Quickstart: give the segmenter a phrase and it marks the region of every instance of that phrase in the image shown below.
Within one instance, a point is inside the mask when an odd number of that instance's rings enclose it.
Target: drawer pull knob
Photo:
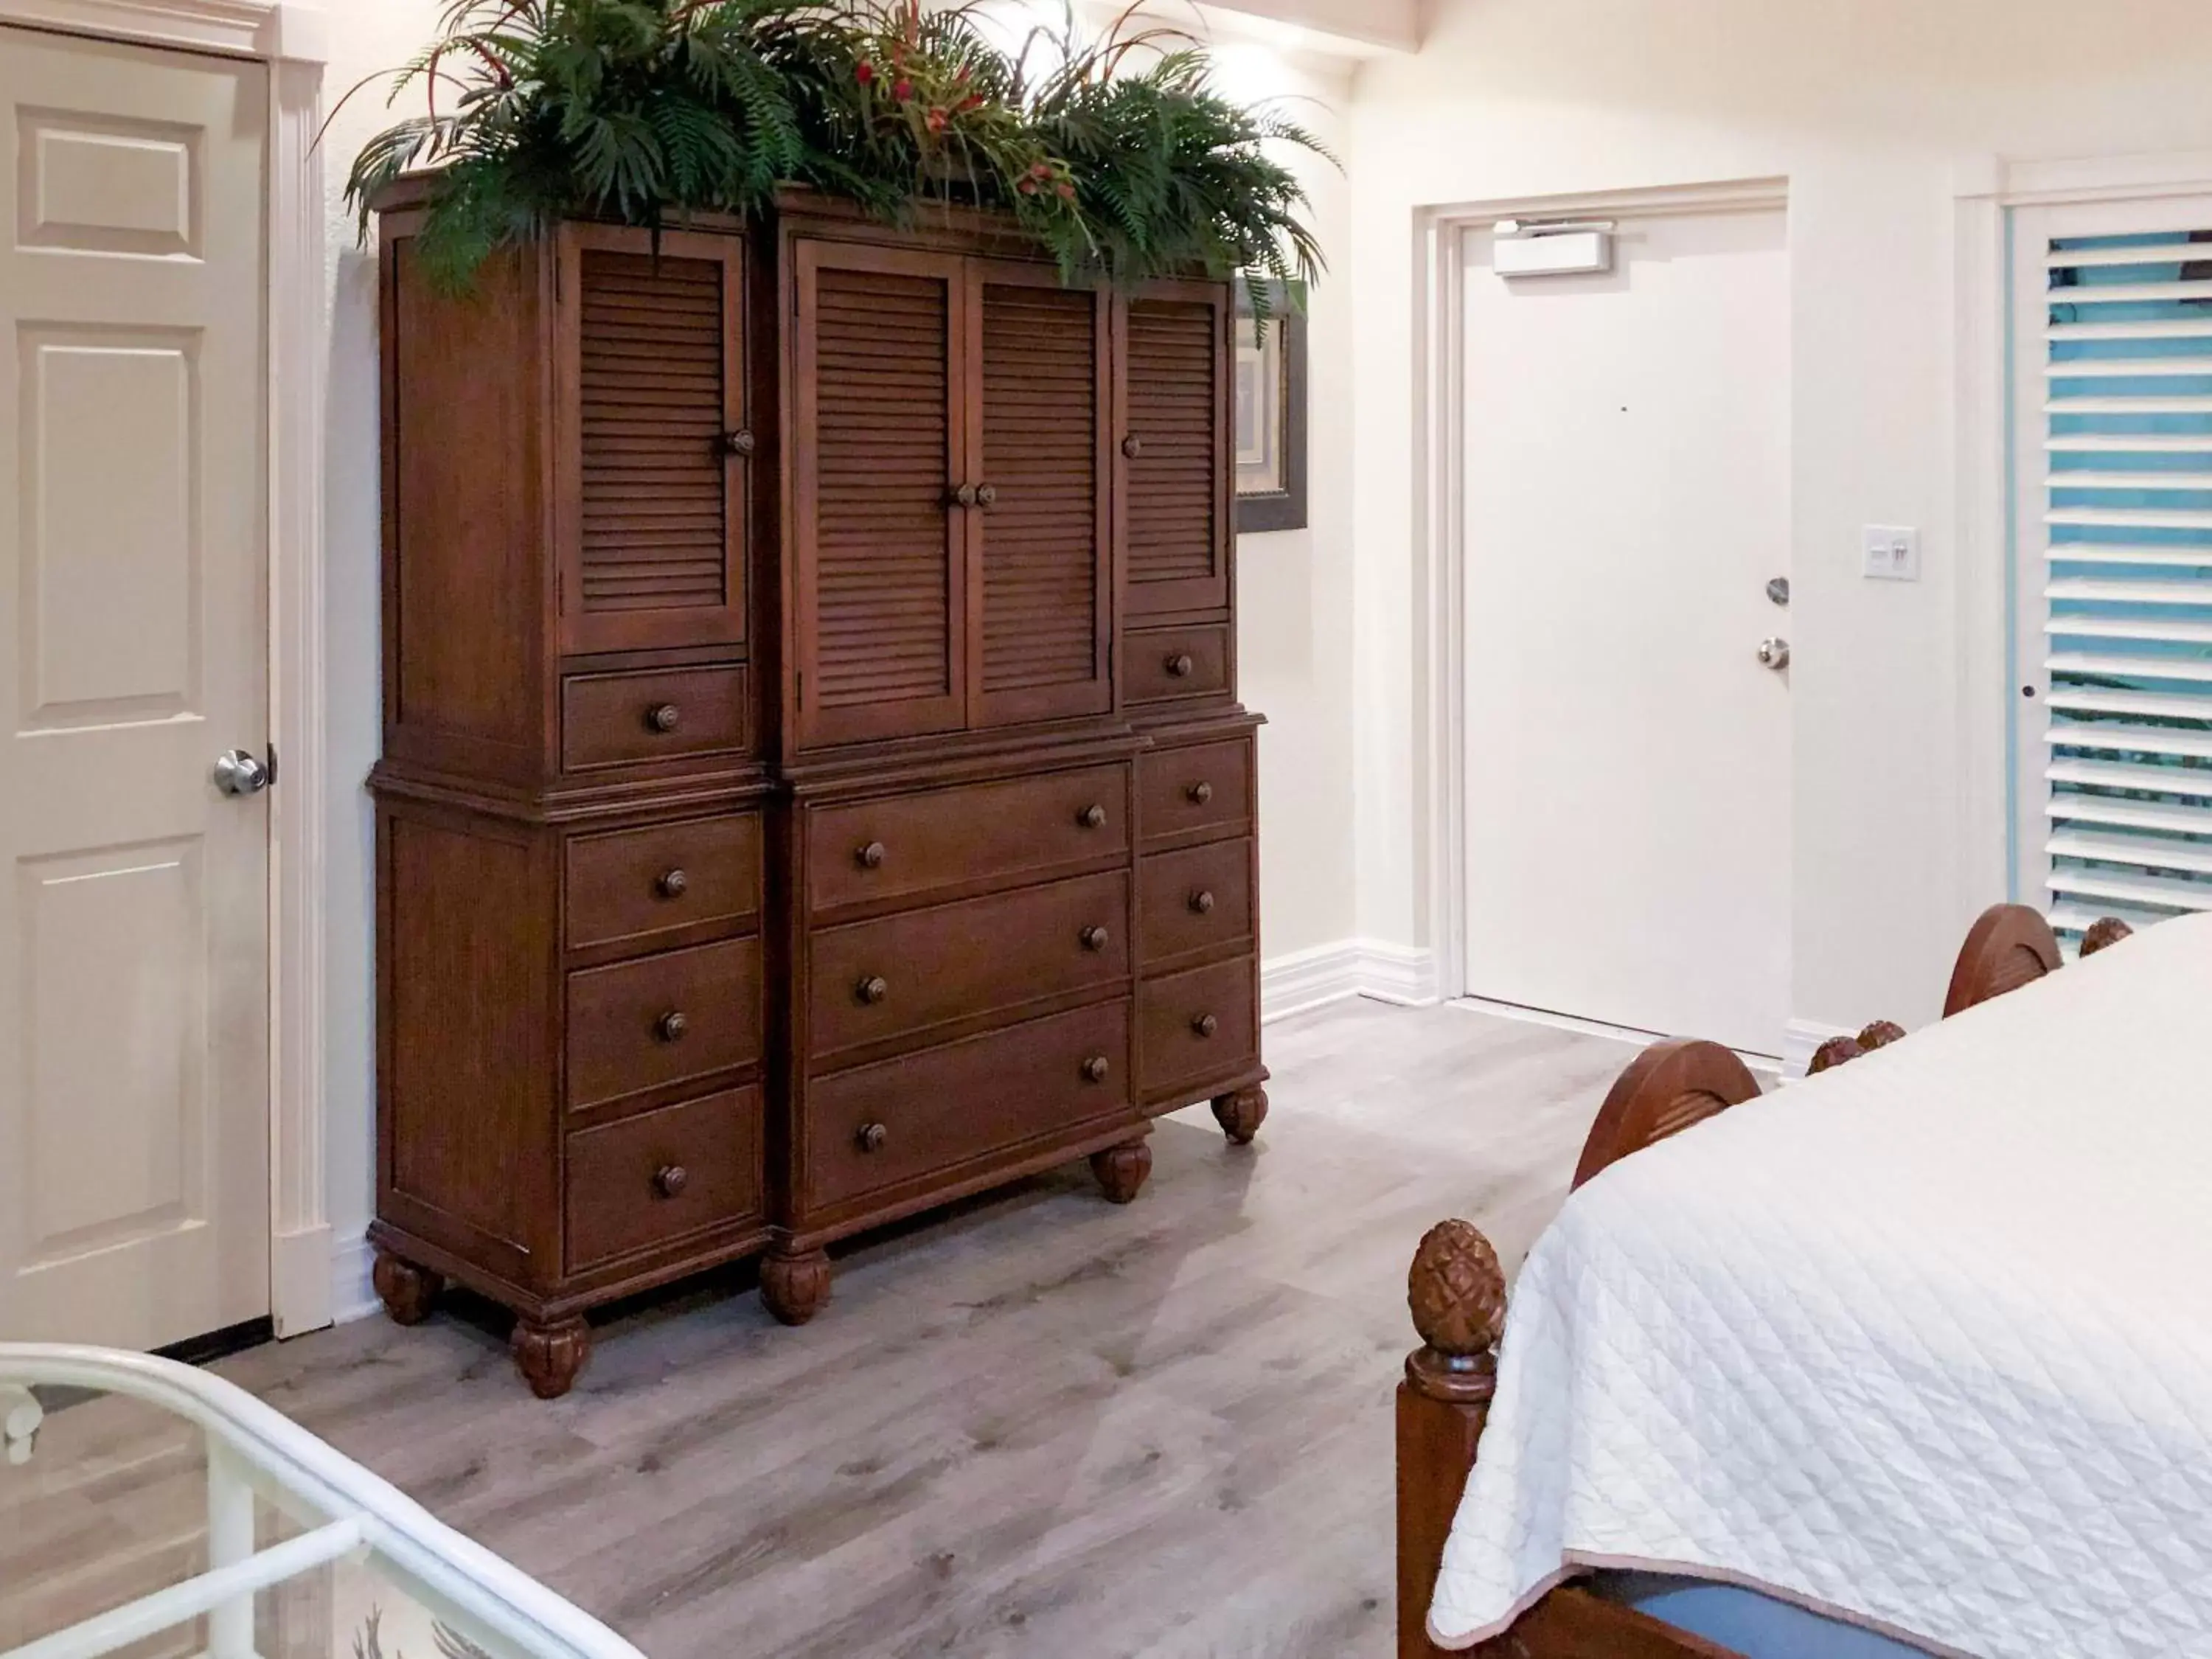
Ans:
[[[863,867],[872,870],[882,867],[886,856],[886,848],[881,842],[872,841],[856,850],[856,860]]]
[[[681,724],[681,711],[678,705],[672,703],[656,704],[647,714],[647,723],[652,731],[665,734],[675,732]]]
[[[1084,948],[1095,952],[1103,951],[1110,942],[1110,933],[1104,926],[1092,925],[1085,927],[1079,935]]]
[[[1102,805],[1093,804],[1084,808],[1078,815],[1078,822],[1082,827],[1093,830],[1103,827],[1107,820],[1106,811]]]
[[[1133,459],[1140,456],[1144,447],[1141,439],[1132,434],[1122,440],[1121,447],[1124,457]]]
[[[998,499],[998,493],[995,487],[987,483],[977,487],[975,493],[976,504],[987,509],[994,506]]]
[[[1201,1038],[1212,1038],[1218,1030],[1218,1021],[1214,1014],[1208,1012],[1197,1015],[1191,1023],[1194,1032]]]
[[[976,488],[974,484],[963,483],[957,486],[948,487],[946,494],[947,505],[963,507],[971,507],[977,504],[978,494]]]
[[[672,1010],[660,1016],[654,1027],[656,1037],[663,1042],[672,1043],[682,1040],[689,1031],[688,1017],[679,1010]]]
[[[865,1153],[875,1153],[882,1151],[889,1141],[887,1127],[878,1121],[862,1125],[856,1136],[856,1141],[860,1150]]]
[[[688,891],[689,881],[687,872],[678,866],[666,871],[657,878],[655,884],[656,891],[664,898],[673,899],[682,897]]]
[[[1103,1055],[1095,1055],[1085,1059],[1081,1068],[1081,1074],[1085,1080],[1093,1084],[1103,1083],[1109,1074],[1110,1066],[1109,1060]]]
[[[1202,915],[1208,914],[1213,909],[1215,903],[1214,896],[1210,890],[1200,889],[1192,892],[1188,898],[1188,907],[1193,913]]]
[[[861,1002],[872,1005],[882,1003],[887,998],[889,988],[887,981],[880,975],[872,975],[861,980],[856,987],[856,995]]]
[[[1202,806],[1209,803],[1214,795],[1213,788],[1209,781],[1200,781],[1190,785],[1186,791],[1187,799],[1193,804]]]
[[[653,1179],[653,1186],[656,1194],[664,1199],[673,1199],[681,1194],[688,1184],[688,1172],[682,1165],[668,1165],[658,1170]]]
[[[1193,656],[1188,653],[1179,653],[1170,656],[1165,659],[1164,669],[1170,676],[1179,678],[1190,677],[1196,666]]]
[[[726,432],[720,441],[722,450],[728,456],[748,458],[755,453],[757,445],[754,434],[750,429],[737,429]]]

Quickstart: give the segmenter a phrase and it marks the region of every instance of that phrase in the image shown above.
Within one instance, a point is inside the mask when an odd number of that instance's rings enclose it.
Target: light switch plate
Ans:
[[[1914,581],[1920,578],[1920,542],[1917,527],[1869,526],[1863,529],[1863,575],[1869,579]]]

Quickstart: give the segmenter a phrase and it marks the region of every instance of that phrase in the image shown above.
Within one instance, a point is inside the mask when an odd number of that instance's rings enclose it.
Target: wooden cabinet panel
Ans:
[[[742,244],[735,237],[668,231],[599,226],[568,226],[562,239],[564,309],[561,356],[567,413],[575,438],[560,455],[566,511],[561,605],[563,647],[571,653],[685,645],[741,643],[745,636],[745,475],[750,436],[744,434]]]
[[[810,1206],[824,1206],[1128,1109],[1129,1003],[1120,1000],[1018,1025],[982,1036],[838,1073],[812,1085],[806,1109],[805,1197]]]
[[[574,1110],[739,1066],[756,1060],[761,1054],[763,1025],[761,949],[758,939],[744,939],[571,973],[568,980],[568,1099]]]
[[[972,332],[979,342],[981,431],[974,471],[983,497],[969,517],[981,604],[980,649],[973,653],[975,724],[991,725],[1104,712],[1112,705],[1109,659],[1111,465],[1104,428],[1110,312],[1105,295],[1060,287],[1055,272],[1020,264],[978,264],[971,287]]]
[[[738,921],[757,915],[761,907],[762,860],[760,820],[755,814],[689,820],[570,838],[566,848],[566,934],[569,949],[621,942],[646,943],[659,934],[707,923]]]
[[[1129,877],[1118,872],[1078,878],[817,931],[810,940],[810,1032],[815,1064],[838,1051],[915,1034],[947,1023],[1122,981],[1130,973]]]
[[[1130,633],[1127,637],[1124,684],[1126,701],[1137,704],[1220,695],[1229,685],[1230,631],[1226,625],[1194,625]]]
[[[810,811],[806,828],[810,906],[817,912],[850,904],[892,899],[994,878],[1008,879],[1118,854],[1129,846],[1127,769],[1117,763],[1023,778],[943,788]]]
[[[1137,774],[1140,833],[1146,846],[1220,833],[1249,825],[1255,812],[1252,788],[1252,744],[1248,738],[1156,750],[1138,757]]]
[[[793,463],[795,696],[800,743],[809,745],[956,730],[967,721],[968,596],[963,524],[948,494],[967,474],[965,369],[968,346],[963,261],[953,256],[811,241],[799,244]]]
[[[562,752],[564,769],[571,772],[744,750],[749,746],[749,673],[742,664],[566,677],[562,682]]]
[[[1231,494],[1227,291],[1218,284],[1165,283],[1152,284],[1125,303],[1119,361],[1125,418],[1123,483],[1128,611],[1136,614],[1218,609],[1230,603]]]
[[[1216,1079],[1226,1079],[1249,1066],[1257,1056],[1257,964],[1249,957],[1146,981],[1139,989],[1139,1061],[1140,1090],[1146,1096]]]
[[[763,1102],[757,1087],[748,1087],[668,1107],[568,1136],[566,1201],[567,1269],[573,1273],[714,1225],[760,1215],[763,1200]]]
[[[1139,866],[1139,963],[1146,968],[1196,952],[1250,943],[1253,933],[1252,847],[1243,838],[1147,855]]]

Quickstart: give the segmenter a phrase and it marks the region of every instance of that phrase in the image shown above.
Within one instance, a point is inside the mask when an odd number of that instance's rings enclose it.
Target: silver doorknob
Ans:
[[[1760,664],[1771,670],[1778,671],[1787,668],[1790,659],[1790,648],[1788,641],[1778,637],[1769,637],[1760,642],[1757,651],[1757,658]]]
[[[221,793],[234,796],[251,795],[266,789],[273,780],[270,766],[262,759],[244,750],[234,749],[219,756],[213,767],[213,781]]]

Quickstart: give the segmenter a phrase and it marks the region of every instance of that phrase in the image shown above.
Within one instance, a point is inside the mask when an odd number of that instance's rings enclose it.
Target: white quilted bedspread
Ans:
[[[2212,915],[2171,922],[1832,1073],[1747,1104],[1615,1165],[1574,1196],[1526,1261],[1510,1299],[1497,1396],[1430,1612],[1432,1636],[1455,1648],[1490,1635],[1573,1567],[1638,1565],[1745,1583],[1869,1624],[1930,1650],[2008,1658],[2212,1655]]]

